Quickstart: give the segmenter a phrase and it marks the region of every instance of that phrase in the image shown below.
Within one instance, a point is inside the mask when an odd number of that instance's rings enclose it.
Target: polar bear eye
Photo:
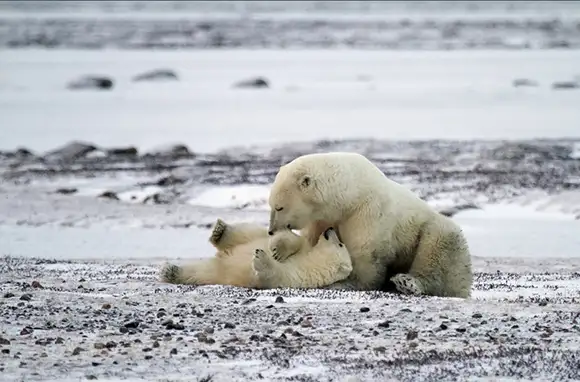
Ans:
[[[339,247],[343,248],[341,247],[343,247],[345,246],[341,243],[340,242]]]
[[[278,212],[283,210],[283,207],[279,207],[274,209],[277,211],[278,211]]]

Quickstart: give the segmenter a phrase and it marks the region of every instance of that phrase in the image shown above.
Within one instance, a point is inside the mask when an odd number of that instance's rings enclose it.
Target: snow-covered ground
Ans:
[[[326,381],[425,380],[579,380],[580,214],[580,89],[554,89],[555,81],[579,81],[579,51],[380,52],[345,51],[196,51],[188,52],[3,50],[0,54],[0,216],[0,345],[0,381],[145,380],[165,381],[202,380]],[[181,262],[214,255],[207,236],[214,219],[268,223],[267,195],[278,166],[303,153],[334,150],[356,151],[367,155],[389,176],[411,188],[439,210],[457,209],[452,218],[463,227],[473,253],[476,278],[472,300],[409,298],[391,294],[294,290],[258,291],[217,287],[175,287],[158,283],[157,268],[166,260]],[[69,91],[66,83],[86,74],[101,74],[115,81],[112,90]],[[161,67],[174,70],[178,80],[133,83],[132,76]],[[271,82],[267,89],[237,89],[232,84],[259,75]],[[46,154],[72,140],[82,140],[98,147],[74,145],[78,158],[69,149]],[[114,155],[109,148],[135,147]],[[514,86],[515,79],[527,79],[527,86]],[[274,303],[276,296],[283,296],[285,303]],[[187,148],[166,146],[176,141]],[[167,325],[168,318],[184,327]]]

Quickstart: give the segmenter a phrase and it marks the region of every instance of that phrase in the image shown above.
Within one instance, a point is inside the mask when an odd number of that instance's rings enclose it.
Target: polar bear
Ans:
[[[280,168],[274,180],[269,198],[269,204],[271,209],[269,234],[273,234],[282,229],[296,229],[313,244],[327,227],[335,227],[341,240],[349,250],[353,265],[353,271],[347,279],[329,286],[337,289],[368,290],[387,289],[394,286],[400,293],[414,295],[428,295],[466,298],[470,296],[473,277],[469,249],[461,229],[450,219],[440,214],[408,189],[386,177],[372,162],[359,153],[331,152],[305,155],[297,158]]]
[[[169,264],[162,269],[161,280],[168,283],[181,284],[206,285],[216,284],[265,289],[278,288],[317,288],[329,285],[346,278],[352,270],[350,255],[345,245],[341,242],[332,227],[322,233],[314,247],[304,238],[288,230],[282,230],[270,238],[265,227],[249,223],[228,224],[219,218],[213,228],[209,241],[218,250],[214,258],[200,260],[182,267]]]

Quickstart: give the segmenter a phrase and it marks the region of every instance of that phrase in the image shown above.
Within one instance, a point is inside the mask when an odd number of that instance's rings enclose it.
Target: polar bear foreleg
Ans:
[[[217,219],[210,235],[209,242],[217,249],[221,251],[227,251],[239,245],[246,244],[260,238],[268,238],[267,228],[257,224],[251,223],[228,224],[221,219]]]

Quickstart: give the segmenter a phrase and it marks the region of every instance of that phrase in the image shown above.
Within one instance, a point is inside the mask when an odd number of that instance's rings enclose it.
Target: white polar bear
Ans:
[[[329,227],[337,229],[340,238],[348,248],[353,262],[353,271],[348,279],[330,286],[332,288],[362,290],[388,289],[390,280],[399,291],[405,294],[457,297],[469,298],[473,279],[470,254],[467,243],[460,228],[450,219],[440,214],[408,189],[389,179],[372,163],[364,156],[354,153],[329,153],[304,155],[281,167],[274,181],[269,200],[271,211],[269,233],[272,234],[282,229],[298,229],[313,245],[322,231]]]
[[[322,234],[314,247],[304,238],[288,230],[282,230],[269,239],[266,227],[248,223],[228,224],[218,218],[209,240],[218,251],[214,257],[197,261],[185,266],[168,264],[161,270],[161,280],[168,283],[179,284],[208,285],[216,284],[265,289],[278,288],[319,288],[346,279],[352,270],[351,258],[345,245],[341,243],[333,229],[328,229]]]

